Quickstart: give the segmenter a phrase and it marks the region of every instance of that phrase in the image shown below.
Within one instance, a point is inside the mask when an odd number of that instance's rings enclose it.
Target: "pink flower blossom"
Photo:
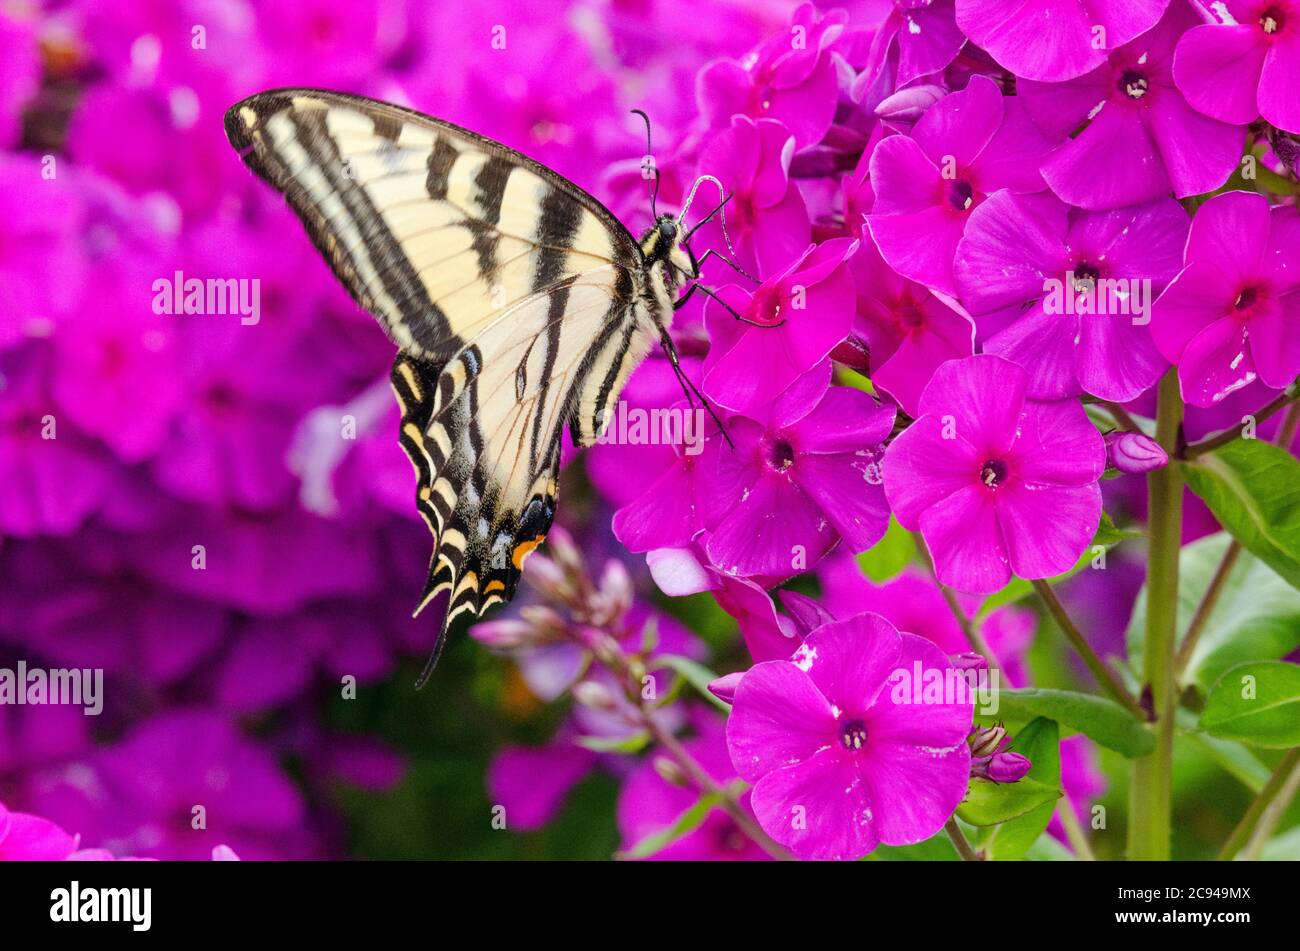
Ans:
[[[929,641],[899,631],[879,615],[867,614],[823,626],[809,635],[790,660],[762,662],[746,672],[737,689],[727,729],[728,751],[739,775],[754,785],[751,802],[762,829],[803,859],[858,859],[881,843],[898,846],[922,841],[937,833],[965,795],[971,759],[965,739],[971,727],[972,703],[969,696],[915,705],[896,699],[895,671],[945,671],[951,667],[946,656]]]
[[[736,449],[718,448],[716,473],[703,480],[699,489],[706,525],[711,533],[704,545],[711,563],[729,575],[787,577],[812,564],[842,538],[851,552],[866,550],[883,535],[889,520],[878,469],[881,446],[893,426],[894,408],[876,404],[870,396],[855,389],[829,386],[830,368],[828,363],[799,379],[764,413],[732,417],[727,427]]]
[[[1286,388],[1300,372],[1300,216],[1294,207],[1279,206],[1270,210],[1266,197],[1249,192],[1229,192],[1206,201],[1193,219],[1185,253],[1185,267],[1153,306],[1151,330],[1157,346],[1167,359],[1177,364],[1184,399],[1195,406],[1209,406],[1258,378],[1269,387]]]
[[[957,252],[955,268],[964,302],[977,318],[985,352],[998,354],[1025,368],[1030,377],[1029,397],[1043,401],[1087,394],[1125,403],[1154,384],[1167,366],[1147,330],[1154,299],[1179,270],[1188,224],[1187,214],[1169,198],[1105,212],[1073,210],[1049,194],[1026,196],[1003,191],[994,195],[973,213]]]
[[[901,525],[921,532],[930,550],[940,582],[962,591],[982,594],[1002,588],[1014,573],[1023,578],[1047,578],[1070,569],[1093,537],[1101,514],[1101,494],[1097,484],[1105,465],[1104,441],[1077,402],[1039,403],[1027,400],[1028,373],[1001,357],[986,354],[948,362],[939,368],[921,397],[921,416],[888,447],[884,462],[885,493]]]
[[[803,149],[819,141],[830,126],[835,114],[838,86],[836,65],[828,49],[842,33],[848,16],[841,9],[822,13],[811,3],[804,3],[795,11],[790,28],[773,33],[744,63],[721,59],[703,67],[697,80],[697,99],[701,112],[712,128],[721,128],[737,114],[756,119],[778,119],[793,135],[796,149]]]
[[[1034,0],[1010,4],[994,0],[956,0],[956,23],[974,43],[986,49],[1004,68],[1028,79],[1055,82],[1074,78],[1103,63],[1107,50],[1117,48],[1153,27],[1171,0],[1131,0],[1125,3],[1099,3],[1088,0]]]
[[[947,360],[973,354],[975,324],[957,301],[898,275],[883,260],[867,235],[862,247],[850,262],[858,299],[853,335],[867,353],[864,371],[870,376],[872,383],[892,396],[907,413],[915,416],[922,391],[936,368]]]
[[[1195,18],[1185,4],[1175,4],[1155,28],[1109,54],[1103,64],[1076,79],[1060,83],[1020,82],[1017,88],[1034,121],[1051,140],[1062,143],[1040,167],[1048,186],[1066,203],[1089,209],[1115,208],[1163,197],[1171,191],[1179,198],[1211,191],[1221,186],[1236,167],[1244,146],[1244,127],[1208,117],[1189,105],[1173,81],[1174,44]]]
[[[953,296],[958,292],[952,269],[953,257],[971,211],[990,193],[1001,188],[1030,193],[1044,188],[1037,166],[1050,146],[1027,117],[1018,98],[1003,98],[996,84],[984,76],[974,76],[965,90],[945,96],[930,107],[909,136],[887,136],[878,143],[869,162],[875,200],[868,224],[884,260],[901,275]]]
[[[806,249],[802,255],[750,293],[738,285],[728,285],[717,292],[731,309],[751,324],[739,321],[728,309],[710,300],[704,316],[712,345],[703,365],[703,386],[716,402],[730,409],[752,414],[767,406],[800,376],[820,364],[850,332],[854,311],[854,283],[846,264],[858,249],[858,242],[840,237]]]
[[[1300,3],[1295,0],[1234,0],[1209,5],[1211,12],[1223,22],[1194,26],[1179,40],[1174,57],[1174,79],[1191,106],[1214,118],[1236,124],[1253,122],[1259,114],[1271,124],[1293,132],[1300,132],[1300,103],[1294,91],[1300,87]]]

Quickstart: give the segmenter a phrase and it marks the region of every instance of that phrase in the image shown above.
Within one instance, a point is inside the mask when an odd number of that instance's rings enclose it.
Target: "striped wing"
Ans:
[[[631,235],[603,206],[573,184],[510,149],[457,127],[389,104],[308,89],[262,93],[232,107],[225,118],[228,138],[252,169],[284,193],[336,274],[360,304],[375,314],[399,348],[391,379],[402,410],[400,442],[418,472],[417,506],[434,536],[434,551],[420,609],[445,591],[449,599],[432,666],[451,620],[464,611],[477,613],[514,595],[524,557],[543,540],[553,518],[561,436],[566,423],[580,445],[592,444],[625,379],[653,344],[655,323],[638,294],[641,255]]]

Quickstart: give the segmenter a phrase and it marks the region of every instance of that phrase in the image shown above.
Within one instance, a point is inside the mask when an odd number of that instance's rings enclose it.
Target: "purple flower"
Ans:
[[[303,835],[304,808],[301,796],[267,750],[247,740],[223,717],[209,711],[189,710],[163,713],[139,724],[118,742],[33,782],[34,805],[62,827],[76,830],[87,844],[115,853],[186,859],[209,858],[215,845],[228,844],[244,858],[309,857],[312,852]],[[205,827],[195,828],[196,807],[201,807]]]
[[[527,831],[543,827],[558,813],[572,787],[588,775],[596,762],[596,754],[569,741],[560,741],[541,747],[506,746],[495,753],[486,780],[489,797],[493,803],[505,807],[506,828],[517,831]]]
[[[0,802],[0,861],[59,861],[68,857],[77,847],[77,839],[52,822],[38,816],[9,810]]]
[[[0,192],[0,214],[5,226],[0,238],[0,300],[4,300],[4,319],[0,321],[0,351],[32,337],[47,336],[52,322],[69,312],[78,300],[85,280],[86,262],[81,242],[86,222],[84,179],[76,178],[69,169],[51,179],[42,177],[42,163],[34,157],[0,153],[0,177],[7,185]]]
[[[802,859],[857,859],[880,844],[901,845],[922,841],[939,831],[966,793],[970,756],[966,738],[971,726],[972,706],[969,696],[911,705],[911,691],[900,691],[896,672],[933,671],[941,675],[951,667],[946,656],[930,642],[898,630],[879,615],[867,614],[823,626],[811,634],[789,661],[770,661],[753,666],[739,683],[727,729],[728,750],[739,775],[754,784],[751,801],[761,827]]]
[[[1209,406],[1258,378],[1270,388],[1286,388],[1300,372],[1300,216],[1294,207],[1281,206],[1271,209],[1263,196],[1244,192],[1231,192],[1211,198],[1195,213],[1186,247],[1184,269],[1154,304],[1151,329],[1155,342],[1167,359],[1177,364],[1184,399],[1195,406]]]
[[[956,20],[963,32],[975,43],[987,50],[1004,68],[1026,79],[1054,82],[1072,79],[1103,63],[1107,50],[1115,49],[1153,27],[1169,4],[1169,0],[1130,0],[1124,3],[1103,3],[1092,0],[1031,0],[1027,3],[1010,4],[994,0],[956,0]]]
[[[806,207],[797,187],[791,182],[789,172],[796,142],[788,129],[780,121],[735,115],[728,126],[709,137],[698,162],[699,173],[716,176],[733,197],[725,208],[726,224],[739,258],[737,263],[763,277],[786,268],[808,245],[812,236]],[[713,247],[726,254],[726,245],[716,220],[703,227],[693,242],[694,247]]]
[[[865,370],[875,385],[889,393],[909,415],[915,415],[921,392],[936,368],[946,360],[971,355],[974,351],[974,323],[956,301],[896,274],[883,260],[868,236],[850,263],[858,298],[853,334],[868,353]]]
[[[892,8],[873,36],[865,75],[874,79],[882,69],[892,62],[897,62],[892,86],[901,89],[922,77],[941,72],[955,59],[966,39],[955,22],[953,0],[893,0]]]
[[[0,14],[0,147],[8,147],[16,143],[19,137],[23,109],[38,89],[41,73],[40,56],[36,31],[31,20],[16,18],[12,13]]]
[[[824,607],[837,617],[847,617],[866,611],[878,613],[904,632],[917,635],[932,642],[952,658],[969,653],[972,647],[938,586],[916,568],[908,568],[890,581],[877,585],[864,576],[854,559],[834,555],[819,566],[818,577],[823,589]],[[1029,683],[1025,656],[1034,638],[1037,618],[1030,612],[1010,605],[991,613],[981,623],[981,630],[1009,686],[1020,686]],[[964,595],[962,608],[972,616],[978,611],[980,598]]]
[[[47,350],[37,343],[0,355],[0,533],[24,538],[43,534],[66,535],[76,530],[87,517],[102,506],[114,476],[109,455],[70,426],[70,421],[61,422],[42,370],[49,363]]]
[[[846,387],[830,387],[830,366],[826,364],[801,378],[774,402],[766,413],[731,417],[728,429],[735,448],[721,447],[716,450],[717,469],[702,480],[699,490],[706,524],[711,533],[704,546],[711,563],[729,575],[787,577],[811,565],[842,537],[851,552],[863,551],[883,536],[888,522],[888,509],[880,486],[879,463],[881,446],[893,427],[894,408],[877,404],[868,394]]]
[[[670,826],[700,798],[697,790],[668,782],[659,771],[652,756],[643,761],[625,782],[619,795],[617,817],[624,851],[630,850],[647,838]],[[737,825],[725,811],[715,806],[699,826],[652,856],[653,860],[694,861],[723,861],[764,860],[768,856]],[[728,755],[724,732],[716,718],[699,723],[699,735],[683,743],[684,748],[719,785],[725,786],[735,781],[736,774]],[[747,793],[741,796],[742,807],[751,812]]]
[[[1003,358],[986,354],[948,362],[938,369],[921,398],[921,417],[891,443],[884,460],[885,493],[901,525],[921,532],[931,552],[939,581],[964,592],[987,593],[1003,587],[1012,575],[1044,579],[1071,569],[1094,535],[1101,514],[1101,495],[1097,482],[1104,469],[1105,453],[1102,438],[1077,402],[1039,403],[1027,400],[1028,373]]]
[[[1244,128],[1205,116],[1189,105],[1173,81],[1174,43],[1195,17],[1180,3],[1172,8],[1154,29],[1108,55],[1105,62],[1082,77],[1061,83],[1022,82],[1017,85],[1026,107],[1046,136],[1062,144],[1041,164],[1042,177],[1064,202],[1090,209],[1114,208],[1164,197],[1171,191],[1180,198],[1211,191],[1222,185],[1235,168],[1244,147]]]
[[[752,415],[764,410],[799,377],[819,365],[850,332],[854,313],[854,282],[846,263],[860,246],[857,241],[838,237],[811,248],[779,273],[765,280],[752,294],[737,285],[728,285],[717,292],[732,311],[750,323],[740,321],[726,308],[711,300],[706,308],[705,322],[712,343],[703,365],[703,388],[722,406]]]
[[[1295,0],[1234,0],[1210,5],[1210,12],[1223,23],[1194,26],[1179,40],[1174,57],[1174,78],[1189,103],[1200,111],[1216,119],[1237,124],[1253,122],[1259,114],[1272,125],[1294,132],[1300,132],[1300,104],[1294,91],[1300,87],[1300,3]]]
[[[1115,431],[1105,437],[1108,465],[1125,474],[1140,474],[1168,465],[1168,455],[1157,441],[1141,433]]]
[[[1167,365],[1148,332],[1153,300],[1178,271],[1189,219],[1172,198],[1105,212],[1074,211],[1049,194],[1022,196],[1003,191],[991,196],[972,216],[958,249],[955,268],[964,301],[980,326],[984,352],[1001,355],[1027,369],[1030,380],[1028,394],[1031,399],[1059,399],[1084,393],[1121,402],[1133,399],[1157,381]]]
[[[1004,187],[1029,193],[1043,188],[1037,165],[1050,147],[1027,117],[1018,98],[1003,98],[996,84],[984,76],[974,76],[965,90],[945,96],[929,108],[909,136],[887,136],[877,145],[869,163],[875,197],[873,212],[868,218],[871,232],[884,259],[897,273],[955,297],[957,291],[951,262],[970,213],[989,193]]]
[[[804,149],[822,140],[834,117],[837,102],[838,84],[836,65],[828,49],[844,30],[847,16],[841,9],[822,14],[810,3],[803,3],[794,13],[791,26],[770,36],[743,64],[723,59],[706,65],[698,75],[696,96],[700,111],[712,128],[722,128],[738,114],[755,119],[777,119],[793,134],[796,149]]]

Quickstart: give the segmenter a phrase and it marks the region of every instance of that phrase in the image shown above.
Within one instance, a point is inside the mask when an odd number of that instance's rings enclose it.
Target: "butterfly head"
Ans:
[[[640,243],[647,268],[653,268],[662,265],[666,284],[671,288],[679,284],[679,279],[694,280],[699,277],[699,265],[686,240],[687,234],[678,220],[669,214],[657,216],[655,223],[643,236]]]

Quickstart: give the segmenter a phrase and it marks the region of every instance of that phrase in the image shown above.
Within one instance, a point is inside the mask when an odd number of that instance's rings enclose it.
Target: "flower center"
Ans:
[[[775,439],[769,443],[767,457],[768,465],[777,472],[784,472],[794,463],[794,450],[790,443],[783,439]]]
[[[1240,291],[1233,305],[1235,311],[1243,311],[1252,307],[1256,301],[1258,296],[1258,292],[1256,288],[1252,286],[1247,286]]]
[[[985,462],[980,471],[980,481],[990,488],[996,488],[1006,480],[1008,472],[1007,464],[1001,460],[993,459]]]
[[[897,312],[897,318],[900,325],[906,329],[915,329],[921,327],[924,322],[922,315],[919,308],[912,304],[908,303],[901,306]]]
[[[970,183],[960,179],[955,179],[948,184],[946,192],[947,200],[953,208],[959,211],[968,211],[973,202],[973,188]]]
[[[841,742],[846,750],[860,750],[865,746],[868,734],[865,722],[859,719],[845,721],[841,729]]]
[[[1118,85],[1121,91],[1130,99],[1139,100],[1145,96],[1149,87],[1146,77],[1141,73],[1132,69],[1127,69],[1121,74]]]
[[[1073,287],[1076,292],[1090,292],[1094,289],[1096,282],[1100,276],[1099,269],[1091,264],[1085,262],[1077,265],[1072,269],[1073,277]]]
[[[1259,20],[1259,24],[1264,33],[1268,35],[1273,35],[1279,32],[1282,28],[1285,22],[1282,10],[1276,5],[1265,10],[1261,15]]]

